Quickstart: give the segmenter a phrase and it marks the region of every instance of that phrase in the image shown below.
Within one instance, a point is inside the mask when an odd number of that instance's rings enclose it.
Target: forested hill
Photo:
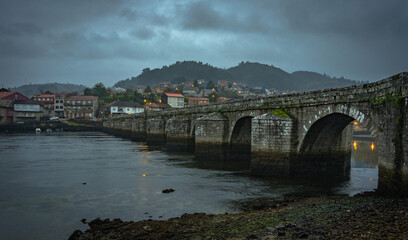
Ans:
[[[313,72],[302,71],[298,71],[291,74],[273,66],[264,64],[249,62],[242,62],[237,66],[226,69],[217,68],[210,65],[199,62],[191,61],[184,61],[178,62],[169,66],[164,66],[159,69],[157,68],[152,70],[148,68],[144,69],[139,76],[117,82],[114,86],[116,87],[131,88],[135,85],[148,85],[152,86],[160,82],[169,81],[176,79],[185,78],[186,81],[193,81],[196,79],[202,79],[215,82],[221,80],[246,84],[249,86],[262,86],[268,88],[274,88],[280,90],[287,90],[304,91],[328,88],[340,87],[359,84],[360,82],[342,78],[333,78],[327,75]]]
[[[56,83],[47,83],[45,84],[33,84],[25,85],[15,88],[9,89],[12,91],[17,91],[30,98],[35,94],[42,92],[50,91],[51,92],[77,92],[81,93],[87,87],[83,85]]]

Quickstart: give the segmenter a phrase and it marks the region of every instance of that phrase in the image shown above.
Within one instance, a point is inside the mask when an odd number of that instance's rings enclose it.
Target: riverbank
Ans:
[[[35,132],[38,127],[43,131],[47,129],[51,129],[52,131],[56,131],[56,130],[60,131],[77,132],[86,132],[103,131],[103,128],[99,125],[95,124],[98,122],[94,122],[87,120],[75,120],[67,121],[62,119],[51,121],[52,120],[44,121],[35,121],[26,123],[6,125],[0,125],[0,133],[10,134],[11,133],[26,133]]]
[[[257,199],[236,204],[243,212],[236,214],[227,214],[213,215],[201,213],[185,214],[180,217],[163,221],[147,220],[136,222],[124,222],[118,219],[110,220],[95,219],[88,223],[90,228],[83,233],[78,230],[73,233],[69,240],[106,239],[228,239],[408,239],[408,200],[401,198],[387,198],[370,194],[366,194],[353,197],[343,196],[297,197],[286,197],[282,199]]]

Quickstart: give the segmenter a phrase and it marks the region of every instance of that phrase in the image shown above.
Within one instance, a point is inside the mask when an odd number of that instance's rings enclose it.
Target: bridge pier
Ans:
[[[287,177],[290,175],[291,167],[290,162],[292,145],[291,147],[291,140],[292,120],[288,117],[281,117],[268,113],[252,118],[251,155],[251,174],[256,176],[277,177]]]
[[[163,118],[161,117],[157,117],[155,118],[149,119],[146,123],[146,141],[148,145],[157,146],[161,146],[165,144],[166,139],[165,126],[165,122]]]
[[[195,136],[195,158],[198,160],[208,160],[212,161],[217,160],[226,160],[227,152],[228,150],[227,137],[226,137],[228,129],[228,120],[223,114],[216,112],[218,113],[212,113],[206,116],[201,117],[196,120]]]
[[[132,126],[131,130],[132,134],[132,140],[137,141],[146,141],[146,120],[143,118],[134,118],[132,122]]]
[[[177,116],[167,120],[165,132],[166,132],[166,146],[168,151],[179,152],[190,152],[194,151],[194,140],[191,135],[191,123],[190,119],[184,116]]]

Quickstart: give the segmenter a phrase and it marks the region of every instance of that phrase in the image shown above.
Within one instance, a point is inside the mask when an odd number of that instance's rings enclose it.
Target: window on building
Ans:
[[[89,100],[88,102],[89,104],[93,102]]]

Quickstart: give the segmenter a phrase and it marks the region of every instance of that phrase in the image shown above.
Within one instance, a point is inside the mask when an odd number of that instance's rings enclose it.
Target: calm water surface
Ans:
[[[142,143],[138,143],[101,133],[54,133],[49,135],[44,134],[38,135],[32,134],[0,136],[0,239],[67,239],[75,229],[85,230],[87,226],[79,221],[84,218],[90,220],[96,218],[120,218],[124,220],[165,219],[187,213],[201,212],[212,213],[236,212],[233,201],[259,197],[278,197],[288,193],[304,191],[319,191],[326,190],[350,195],[377,188],[378,170],[376,163],[376,152],[370,149],[371,142],[358,142],[352,158],[351,180],[339,186],[328,189],[280,180],[266,180],[249,177],[248,169],[242,169],[222,164],[211,165],[195,162],[192,155],[171,154],[158,150],[152,150]],[[175,192],[163,195],[162,189],[173,188]]]

